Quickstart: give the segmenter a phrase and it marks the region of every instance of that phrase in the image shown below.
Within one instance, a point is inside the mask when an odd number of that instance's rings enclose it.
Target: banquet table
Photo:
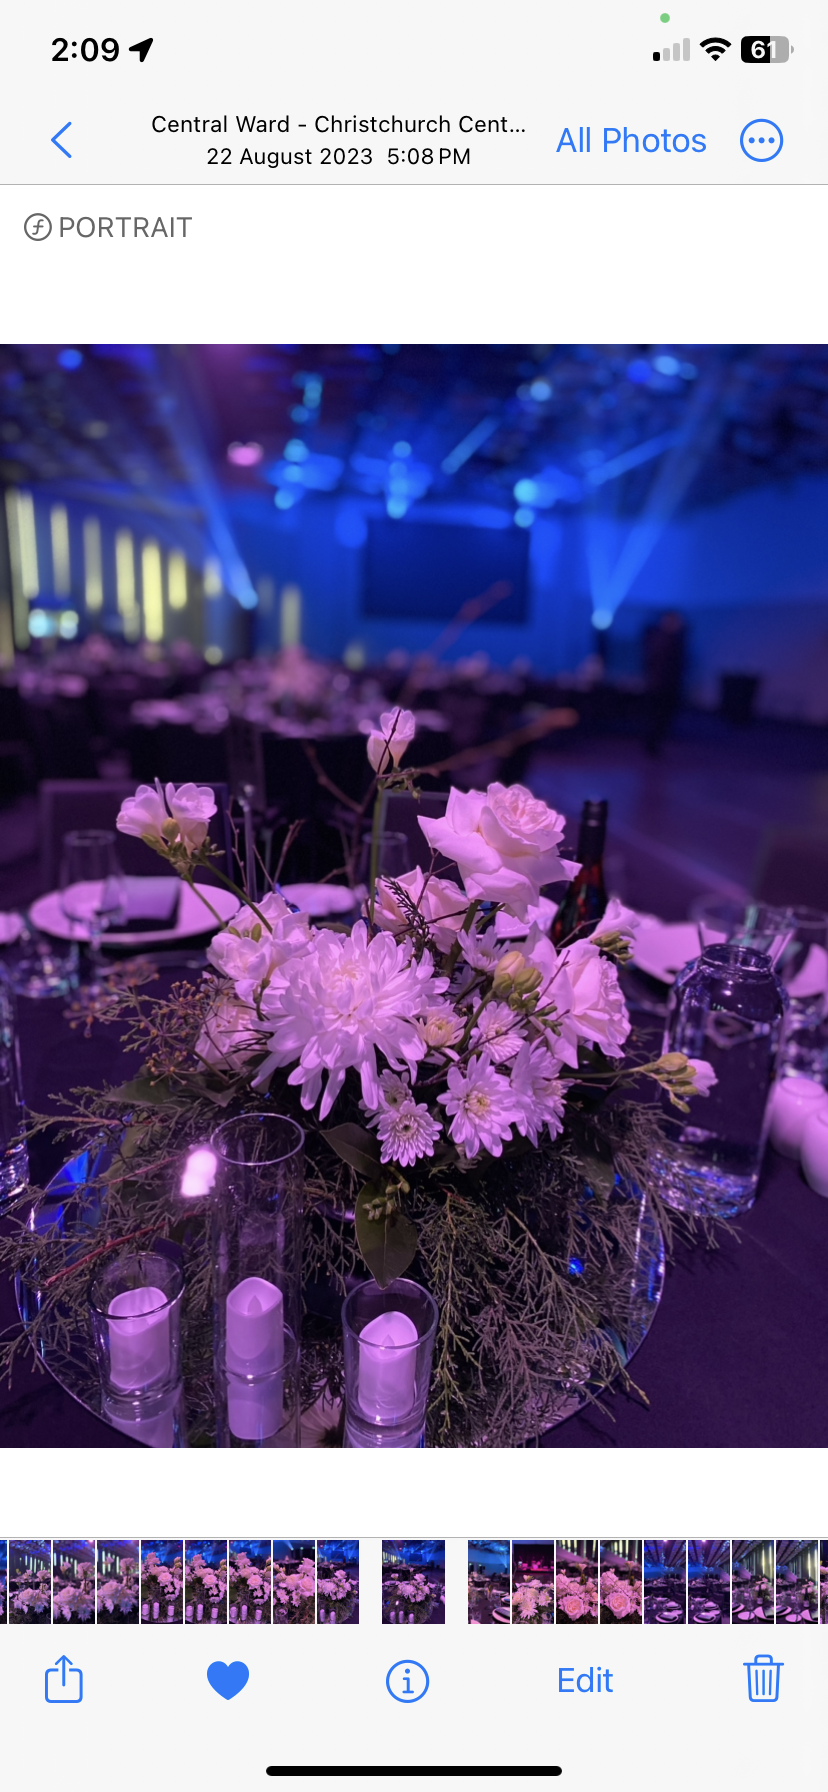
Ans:
[[[738,1239],[721,1233],[717,1251],[681,1246],[668,1269],[660,1311],[631,1368],[635,1380],[647,1393],[649,1408],[633,1394],[611,1393],[606,1413],[589,1406],[540,1439],[545,1448],[683,1447],[825,1447],[828,1440],[828,1203],[807,1189],[796,1165],[768,1150],[756,1206],[738,1222]],[[68,1025],[62,1001],[19,1000],[19,1021],[25,1094],[31,1109],[44,1111],[53,1097],[81,1084],[99,1086],[135,1074],[136,1058],[121,1053],[117,1027],[96,1024],[89,1040]],[[35,1372],[30,1360],[21,1360],[10,1387],[0,1387],[0,1446],[9,1447],[91,1446],[141,1448],[85,1411],[47,1375]],[[32,1178],[41,1185],[58,1169],[66,1150],[49,1137],[32,1142]],[[18,1322],[13,1290],[7,1281],[0,1286],[0,1324],[4,1331]],[[175,977],[199,974],[194,961],[189,969],[165,969],[151,989],[162,995]]]

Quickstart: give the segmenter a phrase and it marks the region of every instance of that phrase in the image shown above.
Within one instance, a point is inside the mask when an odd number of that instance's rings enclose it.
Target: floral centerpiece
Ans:
[[[229,1553],[229,1614],[231,1622],[244,1623],[271,1623],[271,1612],[272,1559],[268,1557],[264,1564],[257,1564],[246,1551],[231,1549]]]
[[[169,1565],[162,1562],[156,1551],[148,1551],[143,1558],[141,1566],[141,1587],[142,1621],[181,1622],[183,1602],[183,1559],[177,1555]]]
[[[304,1557],[297,1567],[275,1563],[273,1571],[273,1599],[274,1621],[295,1624],[315,1624],[316,1565],[313,1559]]]
[[[358,1597],[358,1579],[349,1575],[344,1569],[328,1570],[325,1564],[321,1564],[317,1582],[317,1599],[318,1621],[342,1624],[348,1622],[353,1613]]]
[[[515,1587],[512,1597],[513,1612],[512,1617],[514,1623],[531,1624],[552,1623],[554,1616],[554,1593],[546,1583],[537,1578],[525,1580]]]
[[[374,806],[370,884],[362,915],[352,926],[315,926],[273,887],[260,897],[238,885],[239,910],[214,933],[206,976],[159,1000],[129,984],[111,988],[103,1015],[127,1020],[127,1045],[143,1055],[140,1073],[121,1089],[86,1093],[74,1109],[75,1137],[109,1141],[95,1255],[137,1237],[184,1236],[169,1194],[170,1164],[181,1151],[208,1138],[223,1116],[269,1106],[302,1122],[308,1136],[306,1283],[340,1291],[366,1272],[382,1287],[409,1271],[434,1295],[439,1312],[427,1440],[442,1445],[522,1442],[558,1418],[575,1388],[597,1395],[624,1369],[649,1152],[659,1129],[657,1106],[623,1098],[634,1079],[650,1079],[681,1109],[709,1086],[709,1068],[674,1052],[651,1061],[636,1047],[618,975],[636,920],[615,901],[593,934],[552,946],[540,893],[576,869],[560,856],[565,818],[520,785],[450,792],[443,819],[420,817],[431,863],[393,880],[377,875],[384,804],[389,791],[419,795],[419,774],[400,765],[416,731],[410,711],[385,712],[367,742]],[[155,784],[123,802],[117,827],[147,842],[210,905],[210,888],[194,878],[206,866],[226,884],[207,830],[216,805],[210,788]],[[86,1302],[89,1258],[44,1227],[20,1230],[5,1249],[21,1279],[37,1285],[28,1323],[32,1334]],[[309,1322],[303,1343],[306,1404],[338,1394],[341,1372],[337,1340]],[[209,1332],[210,1262],[192,1227],[186,1238],[190,1343]],[[210,1373],[204,1361],[191,1365],[191,1381]]]
[[[416,1573],[405,1579],[398,1579],[386,1584],[386,1605],[390,1607],[391,1600],[403,1601],[403,1608],[399,1613],[399,1622],[405,1622],[412,1620],[416,1624],[428,1623],[433,1610],[438,1590],[437,1583],[431,1583],[423,1573]]]
[[[108,1623],[136,1622],[138,1616],[139,1588],[138,1558],[123,1556],[120,1560],[120,1573],[98,1583],[96,1599],[97,1613],[97,1625]]]
[[[564,1569],[557,1571],[555,1579],[556,1601],[556,1618],[558,1623],[598,1623],[600,1611],[598,1572],[589,1573],[584,1570],[578,1573],[568,1572]]]
[[[215,1562],[208,1562],[200,1552],[196,1551],[186,1556],[186,1610],[188,1619],[196,1614],[199,1608],[203,1608],[203,1621],[212,1621],[213,1608],[217,1609],[218,1621],[224,1621],[225,1614],[224,1605],[227,1583],[227,1558],[220,1558]]]
[[[20,1570],[9,1578],[9,1623],[14,1624],[47,1624],[51,1622],[50,1605],[50,1568]]]
[[[642,1581],[639,1573],[632,1569],[627,1573],[610,1568],[602,1569],[600,1581],[601,1608],[601,1623],[640,1623],[642,1614]]]
[[[62,1620],[69,1622],[81,1623],[95,1620],[95,1566],[93,1562],[79,1562],[77,1577],[61,1574],[55,1569],[53,1577],[52,1604],[53,1623]]]

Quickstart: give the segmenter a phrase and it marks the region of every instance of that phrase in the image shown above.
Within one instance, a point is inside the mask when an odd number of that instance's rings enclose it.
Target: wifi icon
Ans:
[[[721,58],[730,45],[730,41],[721,37],[713,36],[701,41],[700,47],[715,61]]]

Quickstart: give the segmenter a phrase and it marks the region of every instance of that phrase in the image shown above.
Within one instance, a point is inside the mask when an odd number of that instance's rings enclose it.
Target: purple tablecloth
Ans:
[[[547,1448],[698,1447],[825,1447],[828,1440],[828,1203],[807,1189],[796,1166],[769,1151],[757,1204],[739,1224],[739,1242],[724,1237],[717,1252],[680,1250],[669,1270],[661,1307],[650,1334],[631,1367],[635,1379],[648,1395],[649,1408],[632,1396],[612,1395],[609,1415],[588,1408],[542,1440]],[[96,1028],[91,1040],[69,1030],[60,1002],[20,1002],[20,1025],[25,1088],[31,1108],[44,1110],[52,1094],[134,1073],[136,1060],[120,1054],[117,1028]],[[0,1445],[4,1447],[92,1446],[123,1448],[137,1447],[84,1411],[47,1376],[33,1372],[27,1363],[16,1370],[12,1387],[0,1388]],[[42,1183],[61,1163],[61,1147],[36,1140],[32,1154],[33,1177]],[[8,1282],[0,1287],[0,1324],[4,1329],[17,1321],[12,1291]]]

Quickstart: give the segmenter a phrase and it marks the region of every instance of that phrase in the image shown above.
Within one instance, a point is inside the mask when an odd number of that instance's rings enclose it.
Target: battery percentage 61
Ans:
[[[761,65],[786,62],[794,49],[786,36],[751,35],[741,38],[741,58],[743,62]]]

